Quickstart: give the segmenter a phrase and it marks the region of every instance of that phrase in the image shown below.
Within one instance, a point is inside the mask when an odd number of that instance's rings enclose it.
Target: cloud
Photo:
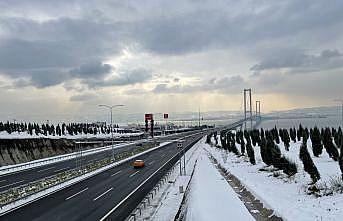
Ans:
[[[102,63],[97,61],[89,63],[85,64],[84,64],[77,68],[71,70],[70,73],[73,77],[82,78],[101,78],[109,74],[114,69],[111,65]]]
[[[273,57],[269,57],[257,64],[251,67],[250,70],[257,72],[274,69],[281,69],[286,68],[291,70],[288,72],[299,73],[303,73],[319,71],[328,70],[338,68],[343,68],[343,54],[336,50],[324,50],[318,55],[308,55],[303,53],[299,53],[299,51],[292,51],[280,52],[276,54],[275,53]]]
[[[84,94],[80,94],[74,95],[70,97],[70,101],[77,102],[83,102],[93,100],[99,97],[97,96],[99,95],[97,95],[93,93],[82,93]]]
[[[202,81],[201,84],[195,85],[180,85],[182,84],[175,85],[161,84],[157,84],[153,90],[154,93],[183,93],[204,92],[208,92],[231,93],[240,93],[243,88],[243,87],[248,85],[246,81],[244,80],[242,76],[238,75],[233,75],[235,76],[226,76],[219,78],[213,78],[207,81],[205,80]]]
[[[151,71],[151,70],[146,69],[142,68],[137,68],[139,69],[133,69],[119,70],[117,74],[109,78],[101,79],[86,79],[82,81],[83,83],[87,85],[91,88],[107,87],[112,86],[124,86],[147,82],[148,80],[152,79],[153,75]]]

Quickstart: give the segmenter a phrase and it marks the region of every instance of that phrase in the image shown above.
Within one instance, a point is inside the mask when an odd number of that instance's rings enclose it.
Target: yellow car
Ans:
[[[135,160],[133,163],[133,167],[136,168],[141,168],[145,166],[145,164],[143,160]]]

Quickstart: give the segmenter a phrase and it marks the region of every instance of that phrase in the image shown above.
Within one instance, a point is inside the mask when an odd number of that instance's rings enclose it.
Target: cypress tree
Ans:
[[[322,150],[323,148],[320,136],[320,132],[318,128],[316,126],[312,131],[312,135],[309,137],[311,137],[312,147],[314,156],[318,157],[322,154]]]
[[[300,148],[300,151],[299,156],[304,166],[304,170],[310,175],[313,184],[317,182],[320,178],[320,175],[307,149],[307,145],[304,143],[303,143]]]
[[[240,137],[241,151],[241,155],[245,155],[245,142],[244,137],[242,132]]]
[[[247,154],[249,158],[250,163],[254,165],[256,164],[254,153],[254,150],[249,140],[247,142],[247,147],[246,145],[247,150]]]
[[[262,137],[260,147],[260,152],[262,160],[265,164],[269,166],[271,165],[271,161],[269,156],[268,153],[267,146],[267,142],[265,137]]]

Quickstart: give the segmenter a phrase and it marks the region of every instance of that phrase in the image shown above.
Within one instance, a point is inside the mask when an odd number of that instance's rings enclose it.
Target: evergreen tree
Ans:
[[[300,148],[300,151],[299,156],[304,166],[304,170],[310,175],[313,184],[317,182],[320,178],[320,175],[307,149],[307,147],[306,143],[303,143]]]
[[[245,155],[245,142],[244,137],[242,132],[240,135],[241,152],[241,155]]]
[[[247,141],[247,147],[246,145],[247,150],[247,154],[249,158],[250,163],[254,165],[256,164],[254,153],[254,150],[251,144],[250,140]]]
[[[323,148],[321,140],[320,133],[319,129],[316,126],[312,131],[312,135],[310,137],[311,139],[313,152],[314,156],[318,157],[322,154],[322,150]]]

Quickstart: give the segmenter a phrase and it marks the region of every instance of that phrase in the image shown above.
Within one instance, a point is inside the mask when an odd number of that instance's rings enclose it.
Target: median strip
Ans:
[[[172,142],[166,142],[158,146],[143,146],[133,151],[128,151],[117,155],[117,161],[113,162],[112,159],[104,159],[100,161],[85,165],[82,169],[79,168],[61,172],[52,176],[36,181],[16,187],[7,190],[0,193],[0,216],[33,202],[39,199],[61,190],[83,180],[87,179],[100,173],[107,170],[147,153],[155,150],[171,143]]]

